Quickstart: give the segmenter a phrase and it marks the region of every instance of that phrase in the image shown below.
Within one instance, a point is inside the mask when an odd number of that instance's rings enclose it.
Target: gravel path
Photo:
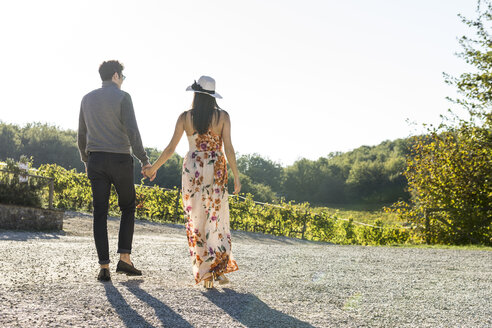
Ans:
[[[492,327],[492,251],[348,246],[332,245],[237,231],[233,231],[233,248],[240,270],[229,275],[232,284],[209,291],[193,282],[184,228],[176,225],[136,221],[133,256],[134,264],[144,272],[143,277],[129,277],[115,273],[118,220],[113,218],[109,222],[112,282],[100,283],[95,280],[98,270],[91,229],[91,215],[67,212],[63,232],[55,233],[0,231],[0,327],[261,327]]]

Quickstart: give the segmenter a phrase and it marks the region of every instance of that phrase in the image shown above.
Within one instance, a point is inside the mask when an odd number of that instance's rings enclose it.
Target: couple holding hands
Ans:
[[[184,132],[188,138],[189,150],[184,159],[182,170],[182,197],[188,243],[196,283],[204,282],[205,288],[212,288],[214,280],[224,284],[229,281],[223,274],[239,270],[231,252],[231,242],[227,183],[228,179],[226,157],[234,176],[234,194],[238,193],[241,187],[234,150],[231,140],[231,126],[229,114],[217,105],[216,98],[222,98],[215,90],[215,80],[207,76],[202,76],[185,90],[195,92],[191,108],[179,116],[170,142],[155,163],[150,164],[140,136],[130,95],[120,89],[125,77],[122,73],[124,66],[116,60],[102,62],[99,68],[103,86],[84,96],[81,103],[78,133],[78,147],[90,181],[93,195],[93,231],[100,267],[98,281],[110,281],[107,222],[111,184],[116,188],[121,215],[118,243],[119,262],[115,271],[129,275],[143,275],[134,265],[130,258],[134,228],[136,200],[133,171],[133,153],[140,161],[143,175],[154,180],[158,169],[171,157]]]

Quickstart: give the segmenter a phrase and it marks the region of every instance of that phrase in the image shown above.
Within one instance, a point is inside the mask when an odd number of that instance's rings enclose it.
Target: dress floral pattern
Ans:
[[[231,253],[231,238],[229,224],[229,210],[227,184],[227,171],[226,160],[222,150],[222,138],[209,130],[206,134],[195,133],[187,138],[191,147],[184,160],[182,175],[182,192],[184,212],[186,222],[186,230],[195,281],[198,283],[214,272],[219,274],[232,272],[238,270],[238,266]]]

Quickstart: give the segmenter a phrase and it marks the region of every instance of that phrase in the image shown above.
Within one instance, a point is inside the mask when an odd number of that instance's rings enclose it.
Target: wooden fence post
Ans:
[[[54,180],[52,179],[50,179],[49,190],[49,209],[53,209],[53,202],[54,186]]]
[[[427,210],[428,209],[424,209],[425,230],[425,234],[426,244],[430,244],[431,243],[430,228],[430,221],[429,214]]]
[[[179,203],[181,189],[177,189],[177,195],[175,205],[174,222],[178,222]]]
[[[304,216],[303,224],[302,233],[301,239],[304,240],[305,238],[305,234],[307,222],[307,216],[308,218],[307,212],[307,210]]]

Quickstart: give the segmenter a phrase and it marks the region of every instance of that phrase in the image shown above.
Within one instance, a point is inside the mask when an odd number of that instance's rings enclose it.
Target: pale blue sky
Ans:
[[[364,145],[375,145],[384,140],[405,137],[422,130],[405,122],[436,123],[451,105],[444,98],[454,95],[454,89],[444,84],[442,72],[457,74],[469,68],[453,54],[460,50],[456,37],[470,31],[457,16],[458,12],[474,18],[475,0],[348,0],[344,1],[326,0],[282,1],[252,0],[240,2],[228,0],[216,1],[3,1],[0,6],[1,53],[0,58],[1,120],[8,123],[47,122],[63,128],[76,129],[80,102],[84,94],[100,86],[98,67],[103,60],[117,59],[124,63],[126,79],[122,88],[132,95],[138,122],[145,146],[163,149],[171,137],[177,116],[191,105],[192,95],[184,89],[202,74],[216,78],[217,90],[224,98],[218,104],[231,114],[233,143],[240,155],[255,152],[288,166],[301,157],[316,159],[333,151],[346,151]],[[184,137],[176,150],[182,155],[187,151],[187,143]]]

